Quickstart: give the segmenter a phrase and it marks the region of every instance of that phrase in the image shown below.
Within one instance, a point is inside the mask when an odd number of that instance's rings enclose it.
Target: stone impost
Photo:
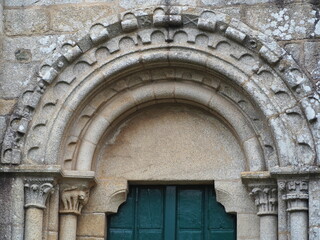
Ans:
[[[277,190],[276,186],[272,185],[266,186],[257,186],[253,188],[250,194],[254,197],[255,203],[258,209],[257,215],[260,216],[260,240],[271,240],[269,239],[277,240],[277,218],[278,212],[277,203],[278,203],[277,199],[278,195],[277,194]]]
[[[46,201],[49,196],[53,191],[53,179],[35,178],[25,180],[25,205],[26,211],[25,234],[25,240],[42,240],[43,220],[43,211],[46,207]]]
[[[290,216],[290,230],[291,240],[308,240],[308,197],[309,199],[308,190],[308,181],[304,180],[289,180],[287,181],[279,181],[278,184],[279,188],[282,192],[282,197],[287,203],[287,210]]]

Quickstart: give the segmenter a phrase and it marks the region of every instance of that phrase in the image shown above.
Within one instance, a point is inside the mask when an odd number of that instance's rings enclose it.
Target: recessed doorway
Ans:
[[[127,200],[124,204],[120,206],[118,213],[108,216],[107,240],[112,240],[210,240],[236,240],[236,219],[235,215],[226,213],[224,208],[221,204],[217,202],[215,194],[213,190],[213,186],[199,186],[195,185],[185,186],[173,186],[130,186],[129,193]]]

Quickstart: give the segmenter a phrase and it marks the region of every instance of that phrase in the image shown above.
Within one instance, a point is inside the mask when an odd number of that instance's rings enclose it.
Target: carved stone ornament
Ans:
[[[54,192],[53,183],[52,185],[53,181],[52,179],[27,179],[24,186],[25,188],[25,207],[34,207],[43,209],[47,207],[45,205],[49,195]]]
[[[274,187],[257,187],[253,188],[250,194],[250,195],[254,197],[255,201],[255,205],[257,206],[258,210],[257,216],[258,215],[277,215],[278,210],[277,209],[278,200],[277,199],[277,189]]]
[[[290,181],[280,181],[278,184],[279,188],[283,193],[282,197],[286,202],[287,200],[287,210],[288,212],[293,211],[308,211],[308,197],[309,199],[308,190],[308,182],[304,180],[292,180]]]
[[[89,189],[85,187],[79,187],[73,186],[63,189],[61,192],[61,198],[60,213],[73,214],[80,215],[82,210],[83,206],[87,204],[89,197]]]

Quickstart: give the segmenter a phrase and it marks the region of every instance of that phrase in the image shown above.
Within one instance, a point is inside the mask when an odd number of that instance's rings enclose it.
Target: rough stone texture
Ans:
[[[307,70],[311,75],[314,80],[319,81],[320,79],[320,42],[306,42],[305,44],[304,42],[304,47],[305,57],[304,62],[305,60],[305,66]]]
[[[198,110],[181,107],[158,106],[151,110],[145,110],[143,114],[139,115],[129,122],[121,126],[121,131],[112,136],[106,145],[105,150],[97,166],[97,176],[110,178],[120,176],[127,179],[134,180],[144,179],[157,180],[175,179],[178,180],[186,179],[211,180],[231,179],[239,175],[241,171],[244,171],[245,161],[241,153],[240,147],[228,129],[220,121],[205,114]],[[212,163],[204,169],[204,163],[208,161]],[[233,148],[227,147],[233,144]]]
[[[49,31],[50,25],[48,12],[44,9],[30,9],[26,9],[24,10],[20,9],[4,10],[5,26],[5,31],[7,35],[15,36],[18,35],[28,35],[43,34]]]
[[[35,70],[39,63],[37,62],[23,63],[5,62],[4,65],[4,71],[2,80],[0,83],[0,95],[1,97],[10,99],[11,98],[17,98],[23,91],[28,85],[32,79],[35,80],[31,77],[34,75]]]
[[[95,22],[104,22],[106,17],[114,13],[114,9],[112,5],[95,5],[88,7],[78,6],[74,6],[65,6],[54,9],[51,13],[51,18],[52,30],[56,32],[73,32],[81,30],[81,31],[88,32],[88,28]]]
[[[238,211],[238,240],[259,239],[259,219],[252,207],[252,199],[244,197],[247,193],[239,178],[240,174],[246,167],[242,150],[232,132],[215,117],[211,117],[197,110],[174,108],[155,108],[128,121],[115,133],[109,136],[108,141],[102,150],[100,160],[96,165],[98,180],[98,185],[92,191],[90,201],[83,211],[83,216],[79,219],[78,240],[104,240],[104,211],[116,212],[118,205],[126,199],[127,180],[138,180],[142,178],[159,183],[173,182],[180,179],[185,182],[221,180],[215,182],[218,195],[228,211]],[[30,81],[35,82],[35,78],[31,78],[40,62],[49,58],[68,39],[76,40],[89,33],[89,27],[96,22],[107,23],[107,17],[113,14],[115,17],[109,22],[115,22],[121,17],[119,13],[130,8],[141,8],[158,4],[172,4],[186,6],[204,6],[230,15],[234,18],[240,19],[254,28],[272,36],[292,55],[294,59],[315,80],[320,80],[319,53],[320,22],[318,1],[312,0],[305,1],[297,0],[233,0],[229,1],[215,0],[174,0],[170,1],[160,0],[143,1],[135,0],[0,0],[0,42],[3,46],[4,55],[0,59],[0,102],[0,143],[2,140],[9,114],[18,97]],[[2,190],[0,196],[0,239],[23,240],[24,211],[23,206],[23,186],[19,179],[1,178]],[[263,77],[268,68],[263,62],[257,62],[250,54],[241,52],[243,48],[231,49],[225,41],[210,47],[208,51],[217,51],[222,54],[238,52],[229,57],[243,63],[247,63],[250,73],[257,72],[268,88],[275,75],[270,74]],[[319,209],[319,179],[313,179],[310,183],[310,240],[318,240],[320,236]],[[74,80],[71,73],[82,72],[95,64],[95,56],[105,60],[111,53],[105,48],[81,59],[74,69],[70,67],[54,91],[59,92],[65,89],[60,85],[69,85]],[[58,240],[58,194],[56,194],[55,207],[49,209],[57,214],[48,225],[46,240]],[[255,50],[260,50],[254,39],[250,39],[241,23],[233,22],[233,26],[243,42]],[[281,68],[287,64],[270,44],[272,49],[264,48],[269,58],[264,57],[281,72]],[[280,240],[287,240],[288,231],[286,220],[285,202],[278,201],[282,203],[279,221]],[[291,113],[290,124],[299,122],[303,114],[286,109],[286,104],[282,110]],[[273,96],[289,94],[279,85],[266,90]],[[131,41],[122,41],[119,52],[132,50],[134,46]],[[206,46],[206,39],[201,36],[195,40],[188,39],[195,46]],[[301,152],[308,151],[308,142],[303,136],[299,136]],[[50,109],[55,105],[55,99],[51,100],[41,114],[51,116]],[[177,34],[172,41],[179,41],[182,45],[187,44],[187,38],[182,34]],[[81,52],[77,46],[68,54],[68,60],[76,58]],[[40,134],[45,123],[45,116],[34,127]],[[4,28],[6,36],[3,36],[1,15],[3,3],[5,5]],[[230,192],[240,203],[224,204],[230,198]],[[317,110],[311,109],[310,123],[316,120]],[[222,91],[233,100],[245,105],[243,100]],[[82,40],[80,48],[89,49],[90,43]],[[267,141],[264,145],[269,152],[273,151],[274,147]],[[245,147],[256,153],[249,139]],[[225,25],[219,25],[213,31],[225,31]],[[129,81],[115,89],[125,91]],[[53,82],[54,69],[46,79]],[[90,114],[82,115],[83,126]],[[112,34],[120,25],[107,30]],[[101,24],[97,32],[106,32]],[[259,121],[258,117],[252,114],[253,121]],[[135,42],[141,45],[141,39],[137,38]],[[299,80],[298,74],[293,76],[294,80]],[[38,102],[35,93],[34,106]],[[138,82],[144,79],[132,79]],[[115,195],[109,195],[120,189]],[[17,196],[13,202],[11,196]],[[153,41],[159,36],[152,36]],[[170,40],[161,43],[168,44]],[[206,83],[211,80],[203,79]],[[105,55],[100,55],[105,50]],[[148,19],[143,20],[148,23]]]
[[[12,186],[12,178],[2,176],[1,178],[0,176],[1,195],[0,200],[0,233],[1,231],[0,239],[3,240],[11,239],[12,223],[12,218],[11,220],[12,212],[12,204],[11,206],[12,200],[11,194]],[[7,197],[2,197],[5,196]]]
[[[0,142],[2,143],[4,137],[4,133],[7,125],[6,122],[6,117],[2,116],[0,116]]]
[[[278,40],[283,40],[302,39],[319,35],[318,34],[318,30],[315,26],[318,20],[317,14],[316,10],[313,9],[313,5],[307,4],[294,4],[287,7],[281,7],[269,5],[258,6],[254,6],[245,8],[245,15],[247,24],[266,34],[271,36]]]
[[[303,63],[303,45],[299,43],[289,43],[284,45],[285,50],[291,55],[294,59],[298,63],[302,65]]]
[[[8,7],[21,7],[32,6],[51,5],[60,4],[77,3],[81,3],[84,1],[82,0],[43,0],[5,0],[5,6]]]
[[[105,235],[106,217],[104,213],[95,213],[91,214],[84,214],[79,218],[77,236],[83,236],[100,237],[104,237]]]
[[[309,209],[310,207],[309,216],[309,223],[310,227],[309,232],[311,240],[312,239],[319,239],[320,237],[320,210],[319,212],[320,206],[320,201],[319,197],[320,193],[320,188],[319,179],[313,179],[309,184],[309,189],[310,193],[309,200]]]
[[[4,60],[9,61],[17,61],[15,52],[19,49],[25,49],[31,51],[31,61],[42,61],[47,56],[57,50],[61,47],[62,43],[66,42],[67,40],[76,38],[78,36],[75,34],[63,34],[59,35],[51,35],[31,36],[33,37],[28,36],[18,37],[20,38],[14,37],[6,37],[3,44],[4,46]]]
[[[16,102],[15,98],[14,100],[10,100],[0,99],[0,115],[5,115],[10,114]]]

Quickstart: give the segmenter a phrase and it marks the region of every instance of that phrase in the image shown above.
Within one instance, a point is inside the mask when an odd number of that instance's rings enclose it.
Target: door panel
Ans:
[[[235,221],[235,216],[226,213],[222,205],[217,202],[212,186],[130,186],[130,191],[126,202],[119,209],[118,213],[108,217],[108,228],[107,239],[110,240],[199,240],[236,240]]]

